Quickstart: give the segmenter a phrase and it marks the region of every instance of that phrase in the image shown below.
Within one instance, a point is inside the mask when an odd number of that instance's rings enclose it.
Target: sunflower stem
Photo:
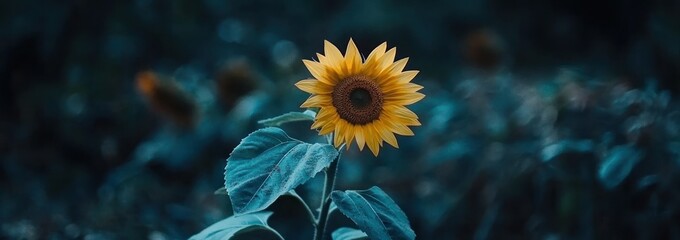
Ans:
[[[290,194],[292,196],[298,200],[306,211],[309,219],[311,223],[315,226],[317,225],[317,222],[316,217],[311,209],[307,203],[302,199],[303,198],[296,193],[294,192]]]
[[[317,221],[314,237],[314,240],[323,240],[325,235],[326,228],[326,224],[328,219],[328,214],[330,207],[331,202],[330,197],[331,192],[334,190],[337,170],[339,163],[340,159],[340,155],[338,155],[335,160],[331,163],[329,167],[325,172],[326,177],[324,183],[324,189],[322,193],[321,203],[321,207]]]

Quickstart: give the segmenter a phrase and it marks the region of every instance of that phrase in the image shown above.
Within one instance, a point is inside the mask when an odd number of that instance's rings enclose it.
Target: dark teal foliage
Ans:
[[[631,146],[616,146],[605,155],[603,161],[600,166],[598,172],[598,178],[605,187],[609,189],[616,187],[627,177],[638,163],[643,157],[643,153]]]
[[[316,114],[315,112],[308,110],[304,112],[292,112],[271,118],[266,119],[258,121],[259,124],[270,127],[277,127],[282,125],[283,123],[299,121],[313,121]]]
[[[365,233],[360,230],[351,228],[343,227],[333,231],[332,235],[332,239],[335,240],[365,240],[369,239],[366,233]]]
[[[260,238],[269,239],[280,239],[275,231],[268,226],[267,219],[271,216],[272,212],[259,212],[255,213],[252,213],[229,217],[214,224],[188,239],[193,240],[224,240],[231,239],[235,240],[252,239],[256,238],[249,238],[244,235],[253,234],[252,232],[265,232],[261,233]]]
[[[349,218],[364,232],[372,239],[414,240],[416,236],[411,228],[407,217],[395,202],[382,190],[378,187],[369,188],[371,189],[358,191],[356,190],[334,191],[331,196],[339,211]]]
[[[282,129],[271,127],[258,130],[244,138],[241,142],[233,151],[227,160],[225,176],[225,184],[235,214],[249,213],[265,209],[280,196],[294,189],[313,177],[319,172],[325,168],[338,156],[338,152],[333,146],[326,144],[309,144],[290,138]]]
[[[310,77],[300,59],[316,59],[326,38],[343,49],[351,36],[365,58],[382,41],[398,48],[396,58],[410,57],[406,69],[421,71],[413,81],[424,86],[425,99],[409,107],[419,116],[423,126],[414,127],[415,137],[397,137],[400,148],[383,147],[378,158],[353,146],[348,152],[343,149],[336,187],[340,190],[380,187],[398,204],[419,239],[680,239],[680,26],[680,1],[585,1],[479,1],[445,0],[422,1],[206,0],[132,0],[98,1],[2,0],[0,4],[0,239],[185,239],[235,214],[261,209],[274,213],[265,222],[287,239],[310,239],[314,230],[299,199],[307,200],[313,213],[318,211],[323,174],[316,171],[328,165],[328,157],[314,164],[297,150],[331,151],[325,140],[309,128],[311,123],[299,107],[309,95],[295,88],[294,81]],[[193,104],[193,127],[182,126],[149,103],[136,87],[135,74],[149,69],[171,78]],[[226,181],[239,194],[213,194],[225,184],[225,161],[247,135],[266,126],[280,126],[291,138],[272,128],[251,137],[267,139],[266,145],[249,145],[236,161],[245,163],[226,176],[242,175],[247,181]],[[328,236],[359,236],[361,227],[336,208],[330,216]],[[285,142],[270,153],[296,155],[255,166],[262,149],[274,147],[274,137]],[[291,178],[276,171],[305,169]],[[296,185],[299,198],[281,193]],[[275,187],[272,192],[256,191],[261,184]],[[256,238],[268,231],[255,231],[244,234]],[[283,119],[302,120],[281,125]],[[297,112],[282,118],[271,118],[289,112]],[[259,168],[265,175],[250,171]]]

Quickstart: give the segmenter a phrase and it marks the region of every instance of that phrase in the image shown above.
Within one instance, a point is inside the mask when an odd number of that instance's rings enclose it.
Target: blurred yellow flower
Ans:
[[[195,101],[171,79],[164,78],[160,75],[152,71],[145,71],[137,74],[136,79],[137,88],[141,94],[150,104],[153,110],[168,118],[178,125],[185,128],[189,128],[193,127],[197,117],[197,106]]]

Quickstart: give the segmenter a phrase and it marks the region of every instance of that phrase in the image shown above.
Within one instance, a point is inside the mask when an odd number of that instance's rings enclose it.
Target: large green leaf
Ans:
[[[268,235],[268,239],[282,239],[278,233],[267,225],[267,219],[273,214],[270,212],[256,212],[258,213],[253,213],[229,217],[214,224],[203,230],[189,239],[192,240],[218,240],[241,239],[246,239],[245,235],[251,233],[258,231],[263,232],[259,234],[260,237]]]
[[[240,214],[259,211],[264,209],[273,203],[277,198],[305,182],[327,167],[337,157],[338,152],[333,146],[326,144],[311,144],[302,142],[289,137],[284,131],[278,128],[271,127],[255,131],[245,138],[241,142],[233,151],[227,161],[225,176],[225,185],[231,201],[235,214]]]
[[[395,240],[408,239],[415,239],[415,234],[410,227],[408,220],[405,214],[385,192],[378,187],[375,186],[367,190],[355,191],[357,190],[335,191],[330,195],[333,201],[341,212],[357,224],[356,225],[372,239],[391,239]]]
[[[369,239],[366,233],[365,233],[360,230],[351,228],[344,227],[340,228],[339,228],[332,233],[332,239],[335,240],[365,240]]]
[[[271,118],[258,121],[258,123],[268,127],[277,127],[285,123],[291,122],[302,121],[314,121],[316,114],[316,112],[309,110],[302,112],[291,112],[278,116]]]

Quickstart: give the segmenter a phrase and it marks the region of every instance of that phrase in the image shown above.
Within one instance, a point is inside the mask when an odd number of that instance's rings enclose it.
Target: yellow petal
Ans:
[[[345,138],[345,135],[347,131],[347,124],[343,124],[342,122],[336,122],[335,128],[334,139],[334,145],[336,148],[341,146]]]
[[[315,79],[306,79],[298,82],[294,85],[297,87],[301,90],[311,94],[329,94],[333,91],[333,87],[329,85]]]
[[[388,104],[400,105],[404,106],[405,105],[409,105],[417,102],[423,99],[425,96],[424,94],[417,92],[413,92],[415,93],[408,93],[390,94],[386,94],[385,98],[385,103]]]
[[[366,146],[370,149],[373,154],[377,156],[375,152],[376,152],[376,149],[380,149],[380,136],[376,133],[374,132],[372,127],[370,126],[373,124],[367,124],[369,125],[364,125],[364,136],[366,139]]]
[[[383,123],[389,129],[394,133],[405,136],[413,136],[414,134],[408,127],[403,124],[399,123],[391,118],[391,117],[384,114],[385,115],[381,115],[380,119]]]
[[[380,153],[380,146],[378,146],[379,141],[375,139],[371,139],[371,140],[366,142],[366,145],[368,145],[368,149],[370,149],[373,154],[373,156],[376,156],[377,158],[379,151]]]
[[[366,144],[371,151],[374,155],[375,156],[377,156],[379,152],[379,148],[380,140],[378,134],[379,133],[374,132],[370,125],[366,125],[364,126],[366,137]]]
[[[386,83],[381,86],[382,92],[387,95],[394,93],[394,94],[403,93],[411,93],[416,92],[424,88],[423,87],[417,84],[411,83],[402,84],[398,83]]]
[[[325,95],[314,95],[310,97],[301,105],[302,108],[317,107],[321,107],[326,106],[331,104],[331,99],[329,96]]]
[[[318,59],[320,63],[325,64],[327,61],[326,57],[318,53],[316,53]]]
[[[397,124],[393,126],[396,128],[393,128],[394,132],[394,133],[405,136],[413,136],[414,134],[412,131],[412,130],[405,126],[400,124]]]
[[[365,71],[367,75],[375,75],[380,72],[381,69],[378,68],[380,62],[379,61],[381,57],[385,54],[386,46],[387,48],[387,44],[388,43],[384,42],[377,47],[370,53],[365,62],[363,66],[364,73]]]
[[[392,146],[396,148],[399,148],[396,138],[392,132],[388,130],[388,128],[382,123],[383,122],[379,120],[373,125],[375,129],[378,134],[379,132],[381,138],[386,142]]]
[[[398,75],[398,83],[407,83],[411,81],[419,72],[420,71],[415,70],[411,70],[409,71],[405,71]]]
[[[329,41],[325,40],[324,43],[324,53],[328,61],[328,64],[334,66],[338,66],[342,63],[343,57],[341,53],[336,46],[329,42]]]
[[[303,60],[304,65],[305,65],[314,78],[320,81],[324,82],[328,84],[332,84],[333,83],[327,80],[326,71],[323,64],[305,59],[306,60]]]
[[[352,125],[343,120],[340,121],[342,122],[338,124],[344,124],[345,126],[345,130],[344,137],[346,145],[346,149],[349,149],[351,145],[355,135],[354,131],[355,131],[354,125]]]
[[[310,128],[311,129],[317,129],[323,126],[324,124],[325,126],[325,122],[321,121],[317,121],[319,120],[315,121],[314,121]]]
[[[348,73],[351,73],[359,71],[361,66],[362,62],[359,51],[352,39],[350,38],[346,51],[345,56],[345,64],[347,67]]]
[[[355,137],[357,144],[360,150],[363,150],[366,138],[365,138],[363,126],[359,125],[355,125],[354,127]]]
[[[379,61],[380,63],[378,67],[381,71],[388,69],[393,63],[396,55],[396,47],[394,47],[386,52],[380,59]]]
[[[319,130],[319,135],[325,135],[333,132],[335,128],[334,124],[330,123],[326,123],[328,124],[323,125],[320,131]]]
[[[316,120],[326,121],[330,120],[330,118],[337,114],[336,110],[334,107],[330,106],[323,106],[319,111],[316,116]]]
[[[418,116],[410,110],[403,106],[397,105],[388,105],[384,107],[385,111],[383,113],[380,118],[390,123],[403,125],[410,126],[419,126],[421,125],[418,120]]]
[[[385,115],[385,119],[391,119],[392,122],[407,126],[420,126],[421,124],[417,118],[408,117],[387,112],[382,115]]]
[[[384,105],[385,112],[391,115],[401,116],[401,117],[414,119],[418,119],[418,116],[413,112],[407,108],[403,106],[399,105],[386,105],[385,107]]]
[[[334,120],[338,118],[336,111],[333,107],[322,107],[316,116],[315,121],[312,125],[312,129],[316,129],[322,126],[330,125],[333,129],[336,122]]]
[[[335,149],[336,148],[341,147],[343,138],[341,134],[342,134],[342,132],[338,130],[338,126],[340,126],[341,125],[336,125],[335,131],[333,137],[334,137],[334,141],[333,141]]]
[[[405,67],[409,59],[408,57],[406,58],[404,58],[397,61],[392,64],[389,69],[389,73],[395,75],[402,72]]]
[[[386,50],[387,44],[388,43],[384,42],[381,44],[372,51],[369,55],[367,59],[367,61],[372,60],[376,60],[380,58],[384,54]]]

